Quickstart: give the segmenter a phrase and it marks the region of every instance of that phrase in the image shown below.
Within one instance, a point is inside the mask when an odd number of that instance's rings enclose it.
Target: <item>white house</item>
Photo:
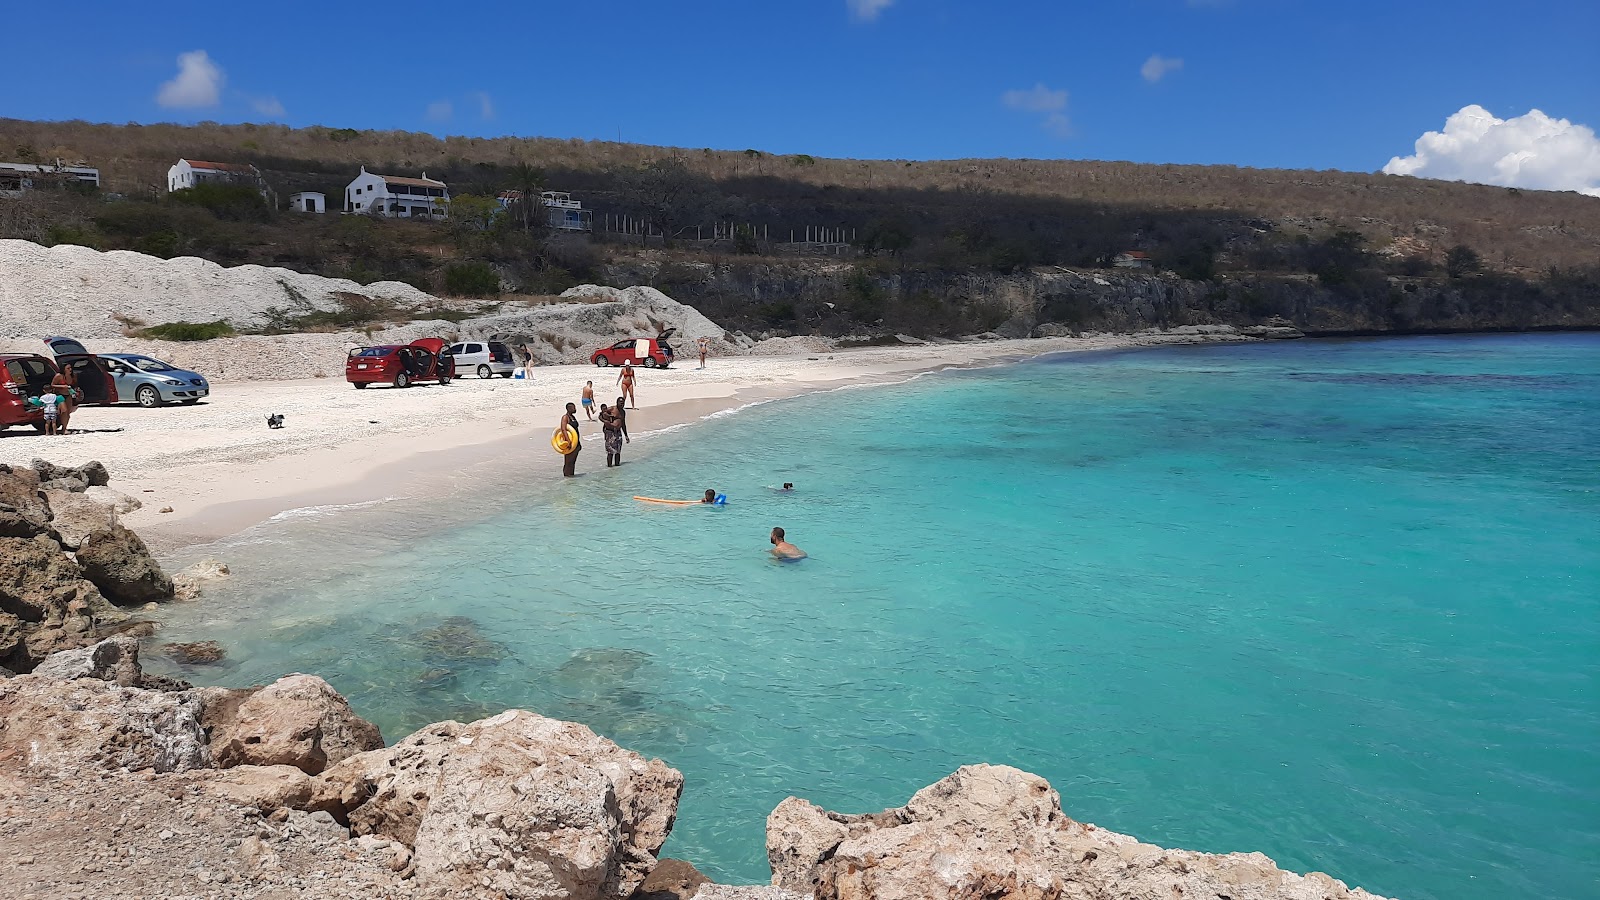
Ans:
[[[324,193],[311,191],[304,191],[291,194],[289,198],[289,211],[303,212],[321,214],[326,212],[326,197]]]
[[[199,160],[180,159],[175,165],[169,168],[168,178],[169,192],[193,188],[203,183],[242,184],[250,185],[258,188],[264,198],[270,194],[266,182],[259,169],[253,165]]]
[[[592,211],[583,209],[581,202],[572,199],[568,192],[542,191],[539,202],[545,210],[546,224],[551,228],[559,230],[585,232],[592,231]],[[523,192],[519,190],[507,190],[500,193],[497,199],[502,209],[510,210],[523,201]]]
[[[384,175],[367,172],[363,166],[358,176],[346,187],[345,212],[367,213],[391,217],[411,218],[416,217],[441,218],[448,214],[450,198],[447,186],[444,182],[427,178],[426,173],[420,178]]]
[[[1147,269],[1154,268],[1154,262],[1148,253],[1141,251],[1128,251],[1118,254],[1113,260],[1113,266],[1120,268]]]

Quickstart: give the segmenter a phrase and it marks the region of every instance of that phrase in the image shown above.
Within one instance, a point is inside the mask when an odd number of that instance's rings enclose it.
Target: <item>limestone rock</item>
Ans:
[[[64,547],[70,550],[77,550],[90,535],[117,525],[117,516],[113,507],[81,494],[46,487],[43,492],[50,508],[50,525]]]
[[[84,571],[54,540],[42,535],[32,538],[0,537],[0,610],[30,623],[59,623],[70,616],[88,616],[98,621],[121,618],[96,588],[86,579]]]
[[[81,770],[152,769],[157,772],[176,772],[210,766],[211,760],[199,722],[199,702],[193,694],[150,691],[87,678],[64,681],[23,674],[0,682],[0,768],[50,775],[68,775]]]
[[[49,509],[39,494],[40,480],[37,472],[31,469],[17,468],[0,463],[0,511],[11,512],[19,518],[38,523],[45,523],[49,517]],[[24,536],[20,535],[3,535],[8,536]]]
[[[649,873],[674,821],[683,776],[657,760],[646,760],[581,726],[515,710],[468,725],[448,721],[427,727],[390,748],[350,758],[326,772],[311,803],[347,816],[354,832],[390,838],[413,846],[417,876],[431,888],[454,894],[626,899]]]
[[[143,542],[136,534],[118,523],[88,536],[78,549],[77,558],[86,576],[112,602],[124,605],[133,605],[169,599],[175,594],[172,580],[164,573]]]
[[[207,584],[231,576],[231,571],[227,565],[215,559],[207,559],[187,567],[173,576],[175,591],[175,600],[188,601],[196,599],[202,594]]]
[[[1259,853],[1218,855],[1160,848],[1070,819],[1060,810],[1059,797],[1043,779],[1006,766],[968,766],[916,794],[905,807],[874,815],[839,815],[790,797],[768,819],[768,853],[775,886],[800,893],[814,893],[817,900],[896,900],[1008,898],[1012,900],[1150,900],[1154,898],[1228,897],[1234,900],[1377,900],[1372,895],[1319,873],[1303,876],[1282,871]]]
[[[103,485],[98,486],[92,485],[83,493],[86,498],[111,506],[117,514],[124,515],[142,508],[142,501],[137,498]]]
[[[80,481],[87,487],[108,485],[110,480],[109,472],[103,464],[98,461],[91,461],[81,466],[72,467],[56,465],[40,459],[33,459],[29,465],[36,472],[41,483],[57,480],[67,479]]]
[[[697,895],[702,886],[709,884],[711,880],[686,861],[665,858],[660,860],[641,884],[632,900],[690,900]]]
[[[139,645],[137,639],[127,636],[108,638],[88,647],[56,653],[48,657],[34,669],[32,674],[38,677],[62,680],[91,679],[112,682],[125,687],[142,685],[142,672],[139,662]]]
[[[213,641],[169,643],[161,646],[161,651],[181,665],[210,665],[221,661],[225,656],[225,649],[219,642]]]
[[[212,751],[219,766],[254,765],[292,765],[311,775],[319,774],[328,766],[361,752],[380,748],[384,745],[378,728],[355,714],[346,700],[318,676],[292,674],[241,699],[232,715],[224,719],[208,716]]]
[[[281,808],[302,809],[308,804],[313,792],[313,778],[295,767],[285,765],[267,766],[242,765],[207,774],[203,783],[205,792],[242,806],[253,806],[265,813]]]

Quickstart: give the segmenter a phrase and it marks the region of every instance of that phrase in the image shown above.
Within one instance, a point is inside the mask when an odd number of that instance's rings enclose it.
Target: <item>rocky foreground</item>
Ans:
[[[1067,817],[1056,792],[1042,778],[1004,766],[970,765],[914,795],[905,807],[868,815],[843,815],[791,797],[766,822],[771,886],[712,885],[689,864],[657,857],[674,824],[684,777],[669,766],[625,749],[582,726],[515,709],[472,723],[437,722],[387,747],[379,731],[316,675],[293,675],[256,689],[200,688],[143,673],[136,633],[98,634],[130,624],[123,607],[194,591],[168,578],[134,535],[115,523],[115,498],[89,494],[106,483],[103,466],[69,470],[38,463],[0,476],[0,707],[0,896],[7,898],[241,897],[420,898],[547,898],[558,900],[933,900],[1379,900],[1323,874],[1287,874],[1261,854],[1215,855],[1156,847]]]

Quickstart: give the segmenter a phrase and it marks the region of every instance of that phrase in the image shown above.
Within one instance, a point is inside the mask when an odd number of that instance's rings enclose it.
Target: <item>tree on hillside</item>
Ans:
[[[1479,271],[1481,267],[1481,256],[1469,246],[1463,244],[1450,248],[1446,255],[1446,274],[1453,279],[1459,279]]]
[[[648,225],[661,233],[665,241],[670,242],[677,227],[692,221],[710,206],[711,193],[704,179],[692,173],[682,159],[671,157],[656,160],[642,167],[627,169],[618,173],[619,194],[624,203],[636,209]]]
[[[544,169],[531,165],[525,161],[519,161],[511,170],[511,189],[520,193],[520,199],[516,202],[514,211],[518,221],[525,232],[530,232],[547,224],[541,199],[541,193],[545,188],[546,174]]]

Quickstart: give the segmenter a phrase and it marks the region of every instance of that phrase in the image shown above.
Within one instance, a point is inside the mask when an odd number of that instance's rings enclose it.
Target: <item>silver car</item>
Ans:
[[[100,359],[109,367],[115,379],[118,394],[123,400],[132,399],[144,408],[153,408],[174,402],[193,404],[209,395],[209,382],[198,373],[180,369],[152,357],[136,354],[99,354]]]

